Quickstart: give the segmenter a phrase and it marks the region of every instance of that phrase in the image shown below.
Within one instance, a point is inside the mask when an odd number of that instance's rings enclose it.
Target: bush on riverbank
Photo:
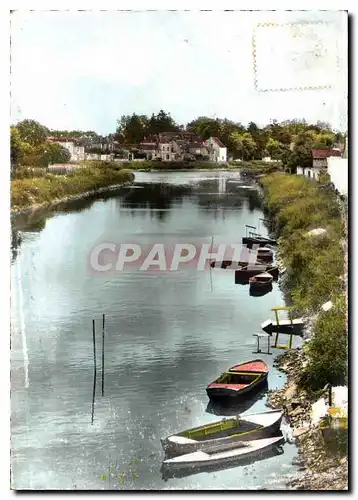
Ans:
[[[321,312],[315,325],[313,338],[308,344],[307,351],[309,363],[301,378],[301,382],[315,388],[321,387],[327,382],[342,383],[347,373],[347,332],[345,304],[341,297],[345,292],[342,278],[344,271],[344,254],[341,242],[345,235],[337,198],[333,192],[322,190],[318,184],[304,177],[281,173],[277,173],[261,179],[266,196],[266,208],[273,220],[275,233],[279,238],[279,249],[287,270],[289,286],[294,307],[300,314],[310,314],[317,313],[321,305],[331,299],[335,304],[333,311]],[[308,231],[318,228],[326,229],[325,233],[318,235],[307,235]]]
[[[335,307],[328,311],[323,311],[319,314],[314,331],[314,335],[308,344],[306,349],[309,361],[309,365],[300,374],[298,380],[301,385],[308,386],[315,390],[324,387],[327,382],[333,385],[343,385],[347,383],[348,368],[347,363],[347,337],[346,308],[345,299],[342,295],[336,297],[333,302]]]
[[[237,162],[233,161],[228,164],[232,168],[240,168],[241,171],[247,173],[251,175],[265,175],[273,173],[282,170],[282,162],[266,162],[262,160],[254,160],[250,161],[245,161]]]
[[[50,203],[67,196],[76,195],[101,188],[109,186],[133,181],[134,177],[132,172],[127,169],[120,169],[100,166],[102,168],[87,167],[79,168],[68,176],[64,175],[56,175],[48,173],[42,177],[16,179],[11,182],[11,205],[12,209],[24,208],[35,204]]]

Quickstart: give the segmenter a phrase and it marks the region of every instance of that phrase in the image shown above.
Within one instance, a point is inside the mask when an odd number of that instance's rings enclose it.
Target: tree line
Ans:
[[[12,164],[37,165],[59,162],[65,162],[69,160],[69,152],[58,144],[46,142],[47,136],[65,137],[98,140],[106,145],[114,141],[119,145],[115,149],[119,150],[126,145],[137,145],[146,138],[164,132],[179,132],[186,131],[196,133],[203,141],[212,136],[220,139],[228,149],[229,155],[234,159],[240,159],[245,161],[256,160],[269,156],[273,159],[282,161],[287,170],[294,171],[297,166],[310,166],[312,162],[311,149],[316,148],[330,148],[344,143],[344,133],[335,130],[327,123],[319,121],[315,124],[311,124],[302,119],[290,120],[279,122],[274,120],[268,125],[261,127],[251,121],[248,125],[226,119],[214,118],[203,116],[197,118],[184,126],[175,122],[170,113],[161,110],[157,113],[150,116],[137,114],[123,115],[117,121],[117,127],[114,133],[106,136],[100,136],[93,131],[83,131],[51,130],[33,120],[24,120],[11,128],[11,156]]]
[[[275,120],[261,128],[252,121],[246,126],[241,123],[225,119],[202,116],[188,123],[185,127],[176,123],[169,113],[160,110],[159,114],[150,116],[134,114],[122,116],[117,122],[117,129],[114,137],[121,144],[138,144],[145,138],[158,133],[169,131],[187,131],[195,133],[203,140],[213,137],[217,137],[224,143],[233,159],[240,159],[245,161],[256,160],[269,156],[273,159],[280,160],[288,170],[294,171],[298,165],[303,167],[310,166],[312,162],[311,150],[315,148],[320,149],[327,149],[337,145],[343,145],[345,135],[338,131],[334,131],[328,123],[319,121],[315,124],[309,124],[304,119],[284,121],[280,123]]]
[[[54,163],[65,163],[69,161],[71,156],[68,150],[57,143],[47,142],[47,137],[51,135],[50,130],[34,120],[26,119],[15,125],[10,127],[10,144],[11,166],[15,169],[18,165],[33,166],[47,166]]]

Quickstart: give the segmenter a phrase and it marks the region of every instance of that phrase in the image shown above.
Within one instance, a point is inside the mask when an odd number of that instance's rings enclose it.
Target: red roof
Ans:
[[[218,137],[213,137],[213,138],[219,147],[224,148],[226,147]]]
[[[46,139],[50,142],[75,142],[76,140],[72,138],[61,138],[49,137]]]
[[[312,151],[312,155],[313,159],[323,159],[327,158],[331,156],[340,157],[342,156],[342,152],[340,150],[330,149],[313,149]]]

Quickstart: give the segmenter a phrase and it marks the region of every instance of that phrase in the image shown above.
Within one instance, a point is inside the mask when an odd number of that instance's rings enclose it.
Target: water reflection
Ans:
[[[182,204],[184,198],[188,196],[192,191],[192,187],[187,185],[180,185],[178,186],[170,184],[139,183],[136,185],[144,189],[134,189],[130,191],[124,199],[118,200],[118,206],[119,210],[123,210],[123,208],[130,208],[135,207],[131,212],[132,216],[137,215],[139,209],[148,210],[152,218],[156,218],[161,221],[163,221],[167,218],[174,203],[178,204]]]
[[[207,404],[206,412],[212,414],[219,416],[234,416],[245,412],[251,408],[254,404],[263,399],[266,395],[268,390],[268,385],[266,381],[266,384],[256,393],[250,397],[246,398],[239,402],[235,404],[230,404],[229,402],[225,405],[217,402],[211,401]]]
[[[249,295],[255,297],[261,297],[273,291],[273,286],[271,283],[261,288],[254,288],[250,287],[249,291]]]

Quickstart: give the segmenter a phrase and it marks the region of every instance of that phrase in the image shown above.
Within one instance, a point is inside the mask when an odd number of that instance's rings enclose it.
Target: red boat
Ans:
[[[230,399],[228,400],[238,399],[253,391],[261,389],[263,385],[267,383],[267,379],[269,368],[263,360],[256,359],[251,361],[239,364],[232,367],[218,377],[215,381],[208,385],[207,389],[206,389],[208,397],[213,400],[217,400]]]

